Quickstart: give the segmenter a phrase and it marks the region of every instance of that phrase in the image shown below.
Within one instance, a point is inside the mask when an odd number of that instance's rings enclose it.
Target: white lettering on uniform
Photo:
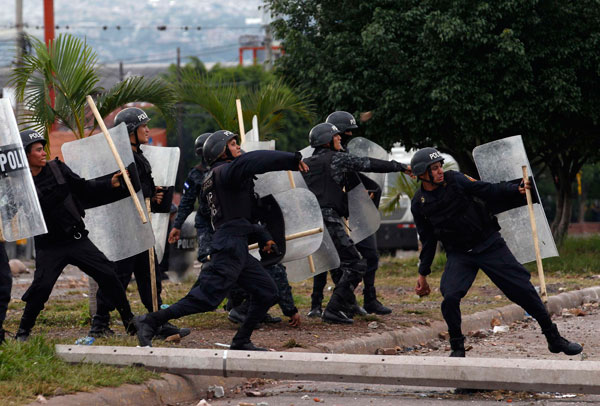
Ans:
[[[434,152],[436,153],[432,153],[429,155],[431,160],[432,159],[433,159],[441,157],[440,153],[438,152]]]

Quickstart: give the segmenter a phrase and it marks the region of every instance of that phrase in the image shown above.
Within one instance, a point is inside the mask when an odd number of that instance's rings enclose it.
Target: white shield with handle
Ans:
[[[111,260],[115,261],[130,257],[151,248],[154,244],[154,237],[151,225],[147,223],[142,223],[138,212],[131,197],[127,196],[118,200],[85,210],[85,223],[88,230],[90,240]],[[78,140],[66,143],[62,147],[63,157],[71,169],[80,176],[89,180],[101,177],[118,171],[119,168],[104,136],[100,133]],[[145,207],[144,199],[140,188],[128,134],[125,124],[110,129],[110,135],[125,166],[129,172],[133,183],[138,185],[136,195],[141,207]]]
[[[145,145],[141,145],[141,150],[149,162],[152,169],[152,175],[155,185],[162,188],[164,195],[163,199],[168,200],[168,203],[163,202],[163,206],[169,206],[172,199],[177,173],[180,155],[180,150],[176,147],[161,147]],[[164,255],[168,229],[170,212],[166,212],[160,213],[152,212],[151,219],[152,227],[155,238],[155,249],[158,262],[161,262]]]
[[[505,181],[516,181],[523,178],[522,166],[526,166],[529,174],[533,174],[525,150],[521,136],[519,135],[490,142],[476,147],[473,151],[473,157],[482,180],[495,183]],[[501,228],[501,233],[508,246],[519,262],[524,263],[530,262],[536,259],[528,208],[526,204],[525,205],[496,214]],[[559,255],[545,214],[538,193],[537,202],[533,204],[533,210],[537,227],[537,234],[539,242],[539,247],[542,259]]]
[[[0,241],[14,241],[47,233],[47,229],[28,162],[12,107],[9,99],[1,98],[0,103]]]

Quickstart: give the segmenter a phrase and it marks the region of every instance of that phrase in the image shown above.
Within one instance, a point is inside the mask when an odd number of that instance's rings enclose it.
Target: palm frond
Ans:
[[[96,86],[99,80],[95,67],[97,60],[97,56],[85,42],[71,35],[60,35],[57,39],[51,42],[48,47],[41,41],[35,38],[30,38],[34,52],[24,57],[22,64],[14,69],[11,75],[11,82],[15,87],[18,101],[23,102],[28,110],[20,117],[21,122],[29,127],[44,128],[44,133],[47,138],[50,127],[57,119],[79,137],[84,136],[85,118],[85,96],[98,90]],[[51,97],[52,90],[55,98],[53,108]]]
[[[235,100],[241,97],[241,90],[235,86],[225,85],[219,81],[210,81],[206,75],[200,72],[189,70],[182,72],[181,81],[175,84],[175,90],[180,101],[197,105],[202,108],[213,118],[218,129],[223,129],[238,132],[237,113]]]
[[[176,98],[172,88],[164,81],[158,78],[130,77],[114,86],[106,92],[99,95],[96,103],[101,116],[106,116],[119,107],[132,102],[146,102],[151,103],[158,108],[165,118],[169,126],[173,125],[173,120]]]

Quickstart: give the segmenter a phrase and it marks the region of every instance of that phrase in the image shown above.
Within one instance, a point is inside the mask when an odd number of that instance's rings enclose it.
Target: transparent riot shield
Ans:
[[[154,245],[154,236],[150,223],[143,224],[133,202],[131,196],[127,197],[108,204],[87,209],[84,221],[89,232],[89,238],[110,260],[117,261],[134,255],[149,249]],[[66,143],[62,147],[63,156],[68,166],[81,177],[89,180],[119,171],[119,168],[104,136],[100,133],[78,140]],[[110,134],[125,167],[131,167],[134,162],[126,126],[122,124],[109,130]],[[146,207],[141,189],[136,194],[141,206]],[[130,171],[131,176],[138,176]],[[134,184],[139,183],[136,179]]]
[[[348,226],[350,230],[350,236],[355,244],[363,240],[374,233],[379,229],[381,221],[381,216],[378,209],[375,206],[369,194],[361,182],[359,183],[348,192],[348,207],[349,211]]]
[[[303,258],[293,261],[284,264],[286,268],[287,275],[290,282],[298,282],[315,276],[321,273],[326,272],[332,269],[337,269],[340,265],[340,259],[332,239],[325,227],[322,242],[318,250],[311,255],[314,267],[314,271],[310,268],[309,258]]]
[[[359,157],[368,157],[388,161],[388,152],[377,144],[363,137],[356,137],[351,139],[347,145],[348,152]],[[383,190],[387,173],[381,173],[365,172],[365,175],[377,183],[382,191]]]
[[[14,241],[47,233],[47,230],[26,156],[10,100],[2,98],[0,102],[0,224],[1,238],[7,241]]]
[[[324,225],[318,202],[314,194],[306,189],[297,188],[273,194],[273,196],[281,210],[284,222],[285,236],[293,235],[321,228],[320,232],[298,238],[287,240],[285,243],[285,254],[281,261],[283,263],[297,260],[309,256],[319,248],[322,242]],[[259,259],[258,250],[254,250],[250,253]]]
[[[167,249],[169,250],[169,270],[174,272],[178,280],[184,280],[186,275],[193,269],[193,266],[197,256],[197,234],[194,223],[196,213],[194,210],[186,219],[182,226],[179,239],[176,243],[167,245]]]
[[[528,160],[521,136],[519,135],[498,140],[478,146],[473,151],[473,157],[482,180],[489,182],[496,182],[517,180],[523,178],[522,166],[527,165],[529,175],[533,173]],[[524,263],[536,260],[528,209],[526,205],[499,213],[497,217],[501,228],[501,233],[508,246],[519,262]],[[539,241],[539,246],[542,258],[558,256],[558,252],[545,214],[542,205],[538,203],[533,203]],[[542,202],[538,194],[537,201]]]
[[[276,194],[292,189],[292,183],[290,180],[290,175],[293,182],[294,187],[299,188],[308,189],[308,188],[301,173],[297,171],[276,171],[258,175],[255,181],[254,191],[261,197],[271,194]]]
[[[151,165],[154,182],[157,187],[162,187],[165,193],[164,198],[171,202],[176,179],[180,155],[180,150],[176,147],[161,147],[145,145],[141,145],[141,149]],[[158,262],[161,262],[164,255],[168,231],[169,219],[170,213],[157,213],[153,212],[151,216],[151,221],[155,239],[155,249]]]

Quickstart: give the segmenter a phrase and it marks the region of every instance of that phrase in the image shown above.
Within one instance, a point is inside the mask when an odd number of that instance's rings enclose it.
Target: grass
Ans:
[[[138,384],[159,375],[144,369],[132,367],[120,368],[96,364],[88,364],[70,365],[57,358],[54,351],[54,342],[46,340],[42,335],[31,338],[28,342],[22,343],[10,340],[0,346],[0,397],[3,405],[21,405],[34,401],[37,395],[50,396],[60,393],[64,394],[82,391],[91,391],[98,387],[115,387],[125,383]]]
[[[54,344],[72,344],[77,335],[84,336],[89,328],[90,320],[87,299],[82,291],[71,292],[59,298],[52,298],[39,316],[30,341],[23,344],[10,340],[0,347],[0,404],[19,405],[35,400],[36,395],[52,396],[57,393],[69,393],[79,391],[88,391],[100,386],[118,386],[124,383],[139,383],[156,376],[144,369],[130,368],[119,368],[96,365],[67,365],[54,356]],[[442,298],[438,287],[446,260],[445,255],[441,254],[436,257],[432,266],[432,273],[428,278],[433,293],[424,298],[419,298],[413,291],[417,278],[418,257],[402,258],[382,257],[377,275],[378,295],[384,304],[394,306],[395,326],[410,326],[430,320],[441,320],[440,305]],[[560,288],[571,290],[596,285],[598,281],[592,275],[600,274],[600,236],[585,238],[568,238],[560,251],[562,256],[543,260],[549,294],[557,294]],[[497,289],[484,273],[480,272],[461,307],[464,315],[505,305],[510,303]],[[221,311],[187,316],[184,326],[205,331],[229,329],[233,332],[237,327],[228,321],[226,312]],[[295,302],[301,314],[306,314],[310,307],[310,295],[312,291],[312,279],[292,284]],[[99,345],[136,346],[136,338],[124,335],[117,312],[112,312],[113,328],[120,333],[112,338],[97,339]],[[164,303],[173,303],[186,295],[196,278],[192,278],[180,284],[164,284],[162,296]],[[25,304],[19,300],[11,300],[4,327],[10,331],[16,331]],[[135,314],[145,313],[139,298],[135,284],[131,284],[126,292]],[[320,321],[303,317],[303,324],[315,329],[315,334],[319,333]],[[526,266],[532,273],[532,282],[538,285],[537,272],[534,263]],[[359,319],[387,323],[389,319],[370,315]],[[283,346],[291,348],[302,345],[291,337]],[[277,306],[269,311],[274,315],[283,316]],[[360,287],[357,291],[357,298],[360,304],[363,300]],[[325,304],[331,295],[331,291],[325,291]],[[328,288],[334,288],[329,277]]]

